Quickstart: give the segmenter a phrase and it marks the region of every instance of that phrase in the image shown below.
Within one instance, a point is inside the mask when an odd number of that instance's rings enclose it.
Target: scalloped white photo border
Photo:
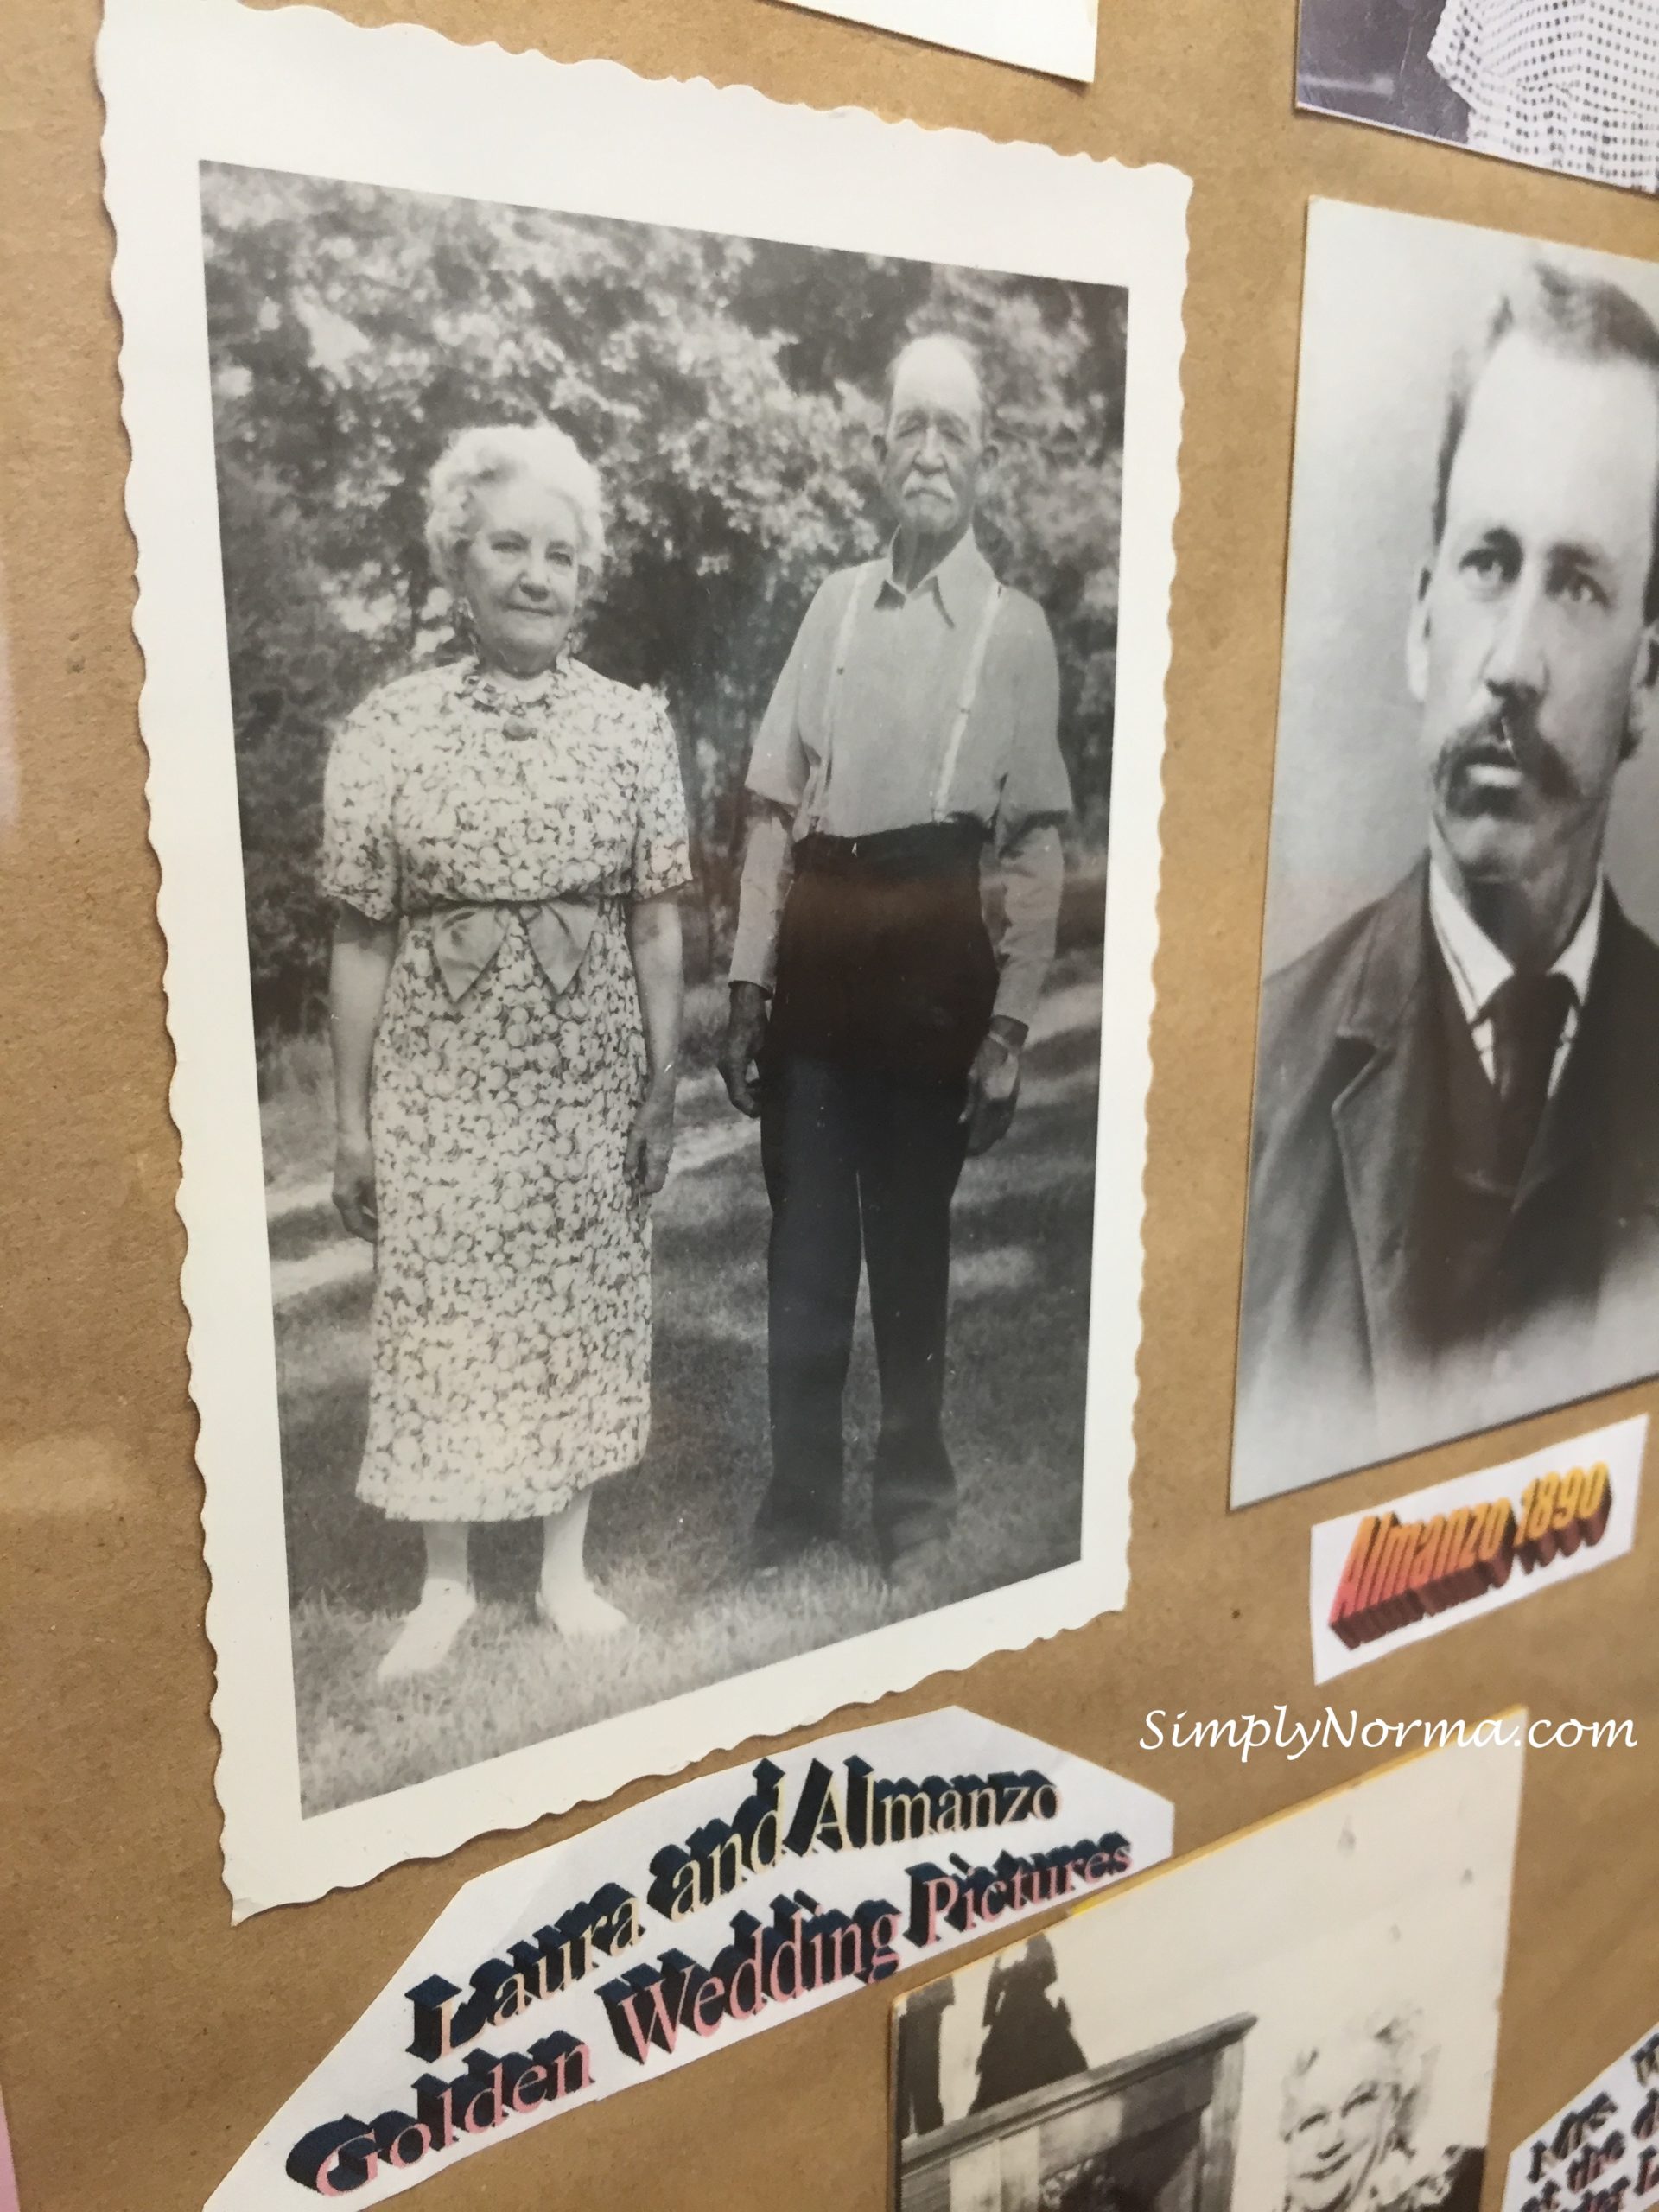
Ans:
[[[231,0],[109,0],[98,49],[125,423],[132,448],[126,504],[137,545],[135,632],[145,661],[140,704],[175,1072],[169,1096],[183,1151],[179,1208],[188,1242],[181,1281],[202,1478],[225,1870],[234,1918],[349,1885],[688,1764],[1083,1624],[1125,1603],[1159,872],[1159,833],[1178,462],[1188,179],[1166,166],[1134,170],[1041,147],[774,103],[747,87],[639,79],[618,65],[461,45],[408,24],[365,30],[312,7],[254,12]],[[274,1340],[215,485],[198,176],[208,160],[611,217],[1128,287],[1130,296],[1116,734],[1106,918],[1101,1083],[1080,1558],[1046,1574],[345,1808],[302,1818],[289,1623]]]

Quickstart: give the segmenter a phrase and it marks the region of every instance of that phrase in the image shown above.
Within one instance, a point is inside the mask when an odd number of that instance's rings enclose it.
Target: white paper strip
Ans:
[[[793,0],[796,5],[1039,72],[1091,82],[1096,68],[1098,0]]]
[[[499,1867],[465,1885],[356,2024],[271,2122],[212,2197],[207,2212],[277,2212],[317,2193],[376,2205],[540,2120],[681,2067],[1066,1898],[1087,1895],[1170,1855],[1173,1812],[1169,1802],[1087,1761],[956,1707],[822,1739],[679,1786],[570,1840]]]
[[[1659,2029],[1658,2024],[1511,2154],[1501,2212],[1610,2212],[1653,2201],[1659,2188]]]
[[[1310,1607],[1315,1680],[1320,1681],[1624,1557],[1632,1547],[1648,1423],[1643,1415],[1552,1445],[1535,1453],[1314,1527],[1311,1534]]]

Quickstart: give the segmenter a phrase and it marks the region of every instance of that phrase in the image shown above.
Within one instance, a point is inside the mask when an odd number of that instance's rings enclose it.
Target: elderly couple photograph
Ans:
[[[326,784],[323,890],[336,904],[330,988],[339,1118],[335,1198],[346,1229],[376,1247],[372,1367],[360,1497],[423,1532],[423,1592],[378,1669],[383,1680],[440,1665],[475,1605],[467,1553],[471,1522],[537,1517],[543,1535],[537,1611],[563,1637],[607,1636],[627,1625],[588,1574],[583,1545],[594,1484],[639,1463],[651,1425],[650,1200],[665,1183],[672,1146],[683,993],[679,896],[690,887],[686,813],[673,732],[654,702],[585,666],[568,648],[582,593],[603,556],[599,478],[563,431],[549,424],[463,430],[432,473],[429,532],[435,567],[461,607],[472,653],[377,690],[335,741]],[[956,1484],[942,1428],[951,1199],[966,1152],[994,1144],[1013,1116],[1023,1040],[1055,940],[1069,785],[1057,742],[1058,667],[1041,610],[995,578],[971,532],[976,488],[989,448],[979,372],[957,339],[917,338],[893,363],[877,459],[895,536],[887,556],[831,575],[813,601],[757,737],[723,1076],[737,1110],[759,1120],[771,1206],[769,1360],[772,1475],[753,1549],[762,1572],[842,1535],[843,1404],[861,1268],[867,1265],[882,1402],[872,1499],[881,1562],[896,1582],[948,1531]],[[982,918],[979,861],[994,840],[1007,882],[1000,959]]]
[[[260,1067],[297,1700],[307,1809],[326,1809],[1064,1565],[1080,1548],[1124,296],[1067,286],[222,170],[206,195],[226,582]],[[399,293],[397,249],[461,232],[473,255],[431,253],[424,301]],[[493,316],[467,365],[445,355],[443,327],[470,303]],[[275,376],[266,283],[279,267],[289,377]],[[489,296],[485,251],[520,278],[518,320]],[[609,359],[583,334],[610,318]]]

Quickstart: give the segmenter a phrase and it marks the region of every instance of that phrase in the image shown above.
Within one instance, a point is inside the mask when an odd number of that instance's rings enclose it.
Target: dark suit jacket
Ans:
[[[1428,1342],[1416,1319],[1426,1237],[1423,1198],[1444,1175],[1448,1148],[1438,951],[1427,910],[1426,861],[1383,899],[1346,922],[1263,988],[1233,1471],[1235,1502],[1245,1502],[1628,1382],[1659,1368],[1659,950],[1607,896],[1597,959],[1574,1045],[1520,1181],[1491,1279],[1493,1320],[1471,1341]]]

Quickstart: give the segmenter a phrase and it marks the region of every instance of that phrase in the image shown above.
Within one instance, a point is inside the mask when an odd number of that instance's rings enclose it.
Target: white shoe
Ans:
[[[556,1599],[550,1597],[544,1585],[538,1587],[536,1600],[537,1616],[563,1637],[575,1639],[603,1637],[618,1634],[633,1624],[626,1614],[599,1594],[592,1585],[584,1581],[558,1592]]]
[[[465,1585],[446,1581],[428,1586],[377,1669],[377,1680],[384,1684],[431,1672],[444,1662],[461,1631],[477,1608],[474,1592]]]

